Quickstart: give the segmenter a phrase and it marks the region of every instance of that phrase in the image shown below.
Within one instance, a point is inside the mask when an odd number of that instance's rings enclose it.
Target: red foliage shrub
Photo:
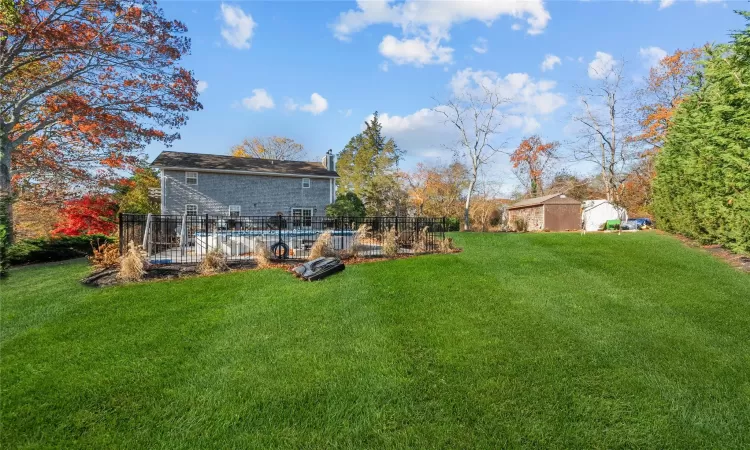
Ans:
[[[117,228],[116,217],[117,206],[110,196],[100,196],[84,195],[82,198],[66,201],[60,213],[60,220],[52,234],[62,234],[70,236],[98,234],[110,235],[116,232]]]

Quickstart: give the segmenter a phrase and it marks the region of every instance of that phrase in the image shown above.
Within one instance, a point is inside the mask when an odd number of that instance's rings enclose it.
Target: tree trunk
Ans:
[[[12,201],[11,180],[11,143],[4,131],[0,129],[0,225],[5,225],[7,234],[4,242],[0,243],[0,245],[10,245],[13,241]],[[0,127],[6,125],[0,122]]]
[[[471,200],[476,181],[476,176],[474,176],[470,184],[465,204],[464,213],[464,231],[470,231],[470,212],[469,214],[471,204]]]

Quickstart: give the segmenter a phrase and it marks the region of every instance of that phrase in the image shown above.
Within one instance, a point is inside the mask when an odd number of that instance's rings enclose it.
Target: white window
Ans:
[[[303,178],[302,181],[302,187],[305,188],[310,188],[311,184],[310,178]]]
[[[197,185],[198,183],[198,173],[196,172],[186,172],[185,175],[185,183],[189,185]]]
[[[198,208],[196,204],[186,204],[185,207],[185,214],[188,216],[197,216],[197,214]]]
[[[239,217],[240,215],[241,209],[240,205],[229,205],[229,216],[232,217]]]
[[[302,227],[311,227],[312,223],[313,208],[292,208],[292,217],[293,227],[297,228]]]

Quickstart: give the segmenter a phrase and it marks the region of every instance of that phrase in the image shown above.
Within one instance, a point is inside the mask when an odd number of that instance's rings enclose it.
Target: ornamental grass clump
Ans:
[[[119,245],[116,243],[105,242],[97,247],[93,248],[93,254],[89,259],[94,269],[102,270],[103,269],[109,269],[115,267],[119,264],[120,257],[119,250]]]
[[[418,232],[415,241],[413,249],[415,253],[426,253],[428,250],[428,227],[424,227],[423,229]]]
[[[120,260],[120,268],[117,277],[119,280],[126,281],[141,281],[146,272],[147,261],[146,256],[142,249],[131,241],[128,244],[128,250],[122,257]]]
[[[309,259],[314,259],[322,257],[333,257],[337,256],[333,244],[332,239],[332,235],[330,231],[326,231],[321,233],[312,246],[310,252]]]
[[[383,237],[382,252],[384,256],[391,258],[396,256],[398,252],[399,245],[398,244],[396,231],[394,227],[392,227],[386,231]]]
[[[369,237],[371,229],[368,224],[362,223],[358,228],[353,234],[349,252],[352,256],[357,257],[363,256],[364,251],[366,250],[366,246],[364,244],[365,239]]]
[[[449,237],[446,237],[438,242],[438,248],[440,253],[451,253],[455,249],[453,241],[453,239]]]
[[[265,241],[257,237],[254,241],[254,253],[253,251],[254,258],[259,267],[266,267],[270,265],[271,261],[271,253],[266,244]]]
[[[205,275],[228,271],[229,269],[227,262],[226,256],[222,250],[215,248],[205,254],[203,259],[197,268],[198,272]]]

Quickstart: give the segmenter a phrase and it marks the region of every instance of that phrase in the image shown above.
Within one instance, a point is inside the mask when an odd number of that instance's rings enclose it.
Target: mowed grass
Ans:
[[[437,448],[559,447],[740,448],[750,447],[750,277],[696,249],[687,248],[673,238],[646,232],[623,234],[461,234],[454,236],[465,252],[353,266],[322,282],[304,283],[277,269],[101,289],[85,288],[77,282],[89,269],[81,262],[16,269],[2,285],[1,337],[2,447],[123,448]]]

